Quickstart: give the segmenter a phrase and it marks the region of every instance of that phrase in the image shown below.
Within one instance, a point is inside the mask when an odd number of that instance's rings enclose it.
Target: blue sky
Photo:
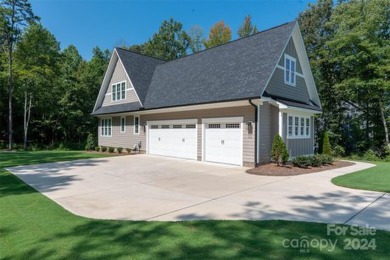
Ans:
[[[299,13],[307,8],[307,4],[315,0],[239,0],[189,1],[185,0],[179,1],[170,0],[148,1],[114,0],[110,1],[106,0],[30,0],[34,13],[41,17],[41,22],[57,39],[61,44],[61,48],[65,48],[71,44],[75,45],[83,57],[88,60],[91,58],[93,47],[98,46],[103,49],[107,48],[111,50],[116,46],[124,44],[129,45],[142,43],[148,40],[158,29],[162,21],[171,17],[181,22],[187,32],[194,24],[202,27],[206,37],[211,26],[220,20],[224,20],[233,30],[233,39],[237,38],[236,33],[244,17],[249,14],[252,16],[252,21],[262,30],[296,19]]]

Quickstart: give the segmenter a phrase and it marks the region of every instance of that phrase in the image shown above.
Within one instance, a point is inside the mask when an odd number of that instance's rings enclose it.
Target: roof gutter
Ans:
[[[255,137],[254,154],[254,163],[255,167],[257,166],[258,162],[257,163],[258,153],[257,155],[258,151],[258,130],[259,132],[258,125],[258,106],[251,101],[254,99],[249,99],[249,104],[252,105],[255,109]]]

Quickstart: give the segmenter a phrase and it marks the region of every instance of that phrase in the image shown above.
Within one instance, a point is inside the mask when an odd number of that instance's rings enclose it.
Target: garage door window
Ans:
[[[191,125],[186,125],[186,128],[196,128],[195,124],[189,124]]]
[[[238,123],[233,123],[235,124],[231,123],[228,123],[230,124],[226,124],[226,128],[240,128],[240,124]]]
[[[208,128],[221,128],[221,124],[208,124]]]

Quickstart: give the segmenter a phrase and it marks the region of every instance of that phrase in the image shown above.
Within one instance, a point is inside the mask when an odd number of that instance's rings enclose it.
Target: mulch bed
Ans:
[[[295,167],[292,165],[278,166],[272,163],[259,166],[255,168],[245,171],[250,174],[258,175],[273,176],[291,176],[304,174],[308,174],[318,172],[350,166],[355,164],[354,163],[345,161],[336,161],[331,165],[327,165],[319,167],[315,167],[303,168]]]

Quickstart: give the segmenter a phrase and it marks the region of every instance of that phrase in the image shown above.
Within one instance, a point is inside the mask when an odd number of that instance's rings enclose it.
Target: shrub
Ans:
[[[122,147],[120,147],[116,148],[116,149],[118,153],[122,153],[123,149]]]
[[[113,147],[108,147],[108,151],[109,153],[113,153],[115,150],[115,148]]]
[[[91,133],[89,133],[87,137],[85,148],[85,150],[89,151],[94,150],[94,149],[96,145],[96,140],[95,136]]]
[[[271,152],[271,156],[272,160],[276,162],[278,166],[282,163],[283,164],[285,164],[287,161],[289,157],[286,147],[282,138],[280,135],[275,135],[272,146]]]
[[[95,151],[98,152],[100,151],[100,147],[99,146],[95,146]]]
[[[323,141],[323,145],[322,154],[330,155],[331,156],[333,154],[332,151],[329,139],[329,133],[326,131],[324,134]]]
[[[102,152],[106,152],[107,151],[107,147],[106,146],[102,146],[101,149]]]
[[[130,148],[126,148],[126,150],[128,153],[129,155],[131,153],[132,149]]]
[[[322,158],[320,156],[316,155],[312,156],[309,156],[310,165],[314,167],[320,167],[322,164]]]
[[[370,149],[368,150],[363,154],[362,158],[363,160],[372,161],[378,161],[380,160],[373,150]]]
[[[327,155],[323,154],[320,154],[316,156],[321,160],[321,164],[323,165],[332,164],[334,160],[332,156]]]
[[[345,150],[342,146],[338,145],[336,145],[333,149],[333,156],[336,157],[343,157],[345,154]]]
[[[311,157],[305,156],[300,156],[293,158],[292,162],[294,166],[302,168],[307,168],[311,165],[310,158]]]

